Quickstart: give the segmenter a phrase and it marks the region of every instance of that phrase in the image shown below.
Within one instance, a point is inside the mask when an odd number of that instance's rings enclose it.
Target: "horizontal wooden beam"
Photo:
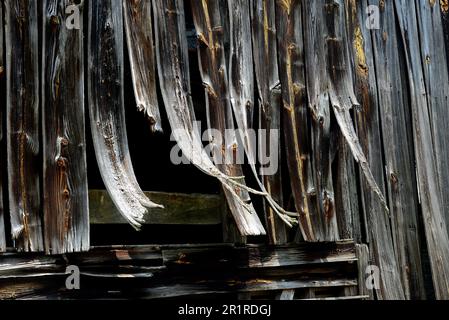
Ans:
[[[222,222],[221,212],[224,208],[223,198],[218,195],[190,194],[165,193],[159,192],[145,192],[146,195],[155,202],[164,206],[164,209],[149,209],[149,213],[146,218],[146,225],[216,225]],[[95,225],[108,224],[127,224],[126,220],[122,217],[116,208],[111,198],[106,190],[89,190],[90,223]]]
[[[67,254],[60,256],[47,256],[35,254],[19,254],[10,252],[0,255],[0,298],[96,298],[111,298],[110,293],[115,292],[118,298],[132,297],[145,298],[163,298],[181,296],[193,296],[205,294],[234,294],[266,291],[273,292],[306,288],[357,287],[357,269],[355,245],[351,242],[340,242],[324,244],[307,244],[279,247],[269,247],[256,245],[236,246],[229,244],[162,246],[121,246],[92,248],[89,253]],[[81,281],[81,289],[76,292],[65,291],[66,268],[70,265],[79,266]]]

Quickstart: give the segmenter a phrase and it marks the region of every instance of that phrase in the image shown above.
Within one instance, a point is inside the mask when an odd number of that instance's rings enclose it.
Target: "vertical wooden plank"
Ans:
[[[222,172],[228,176],[239,177],[243,176],[242,168],[239,164],[223,161],[227,155],[233,155],[238,147],[236,137],[228,137],[225,142],[226,129],[234,129],[232,110],[229,99],[228,84],[228,76],[223,41],[223,37],[226,32],[220,11],[220,0],[206,0],[200,1],[192,0],[191,3],[195,26],[199,39],[198,53],[200,68],[206,95],[206,106],[208,117],[208,126],[222,136],[210,137],[213,148],[213,153],[215,162]],[[260,220],[251,203],[248,192],[240,187],[235,187],[234,194],[228,189],[224,189],[231,211],[243,236],[255,235],[265,235],[266,233]],[[238,197],[248,204],[244,206]],[[241,180],[242,186],[245,184],[244,179]]]
[[[89,250],[89,215],[86,158],[86,149],[84,107],[84,82],[83,19],[84,4],[74,5],[73,0],[44,0],[43,5],[42,68],[43,66],[42,85],[43,153],[44,231],[46,252],[52,254],[85,251]],[[79,13],[79,24],[74,21],[67,21],[66,9],[70,6],[75,6]]]
[[[272,130],[280,130],[281,124],[282,93],[280,87],[280,82],[278,72],[278,59],[276,37],[275,4],[275,0],[251,0],[250,8],[253,46],[254,68],[259,96],[259,128],[266,131],[266,139],[259,139],[259,151],[262,144],[266,147],[268,154],[272,154],[277,153],[279,166],[278,171],[276,174],[263,177],[264,186],[271,195],[274,200],[282,206],[283,204],[282,183],[281,152],[279,143],[279,150],[272,150],[268,148],[269,144],[269,139]],[[276,214],[266,200],[264,205],[268,236],[270,244],[283,244],[287,242],[287,232],[285,224]]]
[[[279,72],[283,95],[284,130],[286,139],[288,164],[296,207],[299,213],[299,220],[303,238],[307,241],[336,241],[339,237],[335,211],[334,195],[331,172],[330,135],[330,118],[328,101],[321,104],[323,110],[316,110],[315,97],[310,102],[313,107],[309,109],[318,111],[310,116],[307,101],[306,80],[304,64],[304,27],[310,27],[306,32],[313,32],[311,24],[303,24],[302,16],[303,6],[301,1],[276,1],[276,26],[278,42]],[[314,153],[313,168],[309,129],[312,125],[314,129],[314,148],[321,150]],[[312,119],[313,124],[308,122]]]
[[[421,58],[425,79],[426,92],[428,93],[428,104],[431,117],[431,126],[435,147],[435,160],[437,168],[440,187],[440,198],[442,205],[442,209],[445,214],[446,225],[449,233],[449,191],[449,156],[449,130],[446,129],[449,122],[449,110],[448,106],[449,96],[449,86],[444,84],[449,84],[448,66],[448,62],[444,45],[444,39],[442,15],[439,1],[434,2],[428,1],[416,1],[418,24],[420,32],[421,40],[420,46],[421,50]]]
[[[153,40],[151,0],[123,0],[125,28],[132,79],[133,79],[134,91],[137,107],[140,111],[144,112],[149,119],[152,131],[157,132],[162,131],[161,120],[157,98],[156,85],[155,54]]]
[[[369,250],[367,245],[363,244],[356,244],[357,267],[358,269],[358,287],[360,296],[369,296],[369,300],[374,300],[374,294],[373,290],[370,290],[366,284],[367,272],[366,274],[367,269],[370,264],[370,255]]]
[[[16,248],[21,251],[40,251],[44,249],[41,219],[39,173],[40,162],[39,155],[39,85],[37,1],[27,0],[5,0],[6,29],[7,101],[7,142],[9,205],[10,209],[12,237]]]
[[[90,120],[93,140],[99,169],[106,187],[112,199],[122,215],[134,228],[139,229],[149,208],[156,208],[160,206],[150,201],[139,187],[133,169],[130,156],[126,131],[124,103],[124,76],[123,71],[124,67],[123,52],[123,13],[121,1],[111,0],[100,1],[92,0],[89,4],[88,87]]]
[[[413,149],[413,138],[411,126],[412,121],[409,106],[409,101],[404,84],[407,80],[404,70],[404,61],[401,61],[398,52],[399,37],[395,18],[393,1],[383,3],[383,9],[380,14],[380,30],[372,30],[372,37],[375,68],[379,101],[379,107],[382,130],[385,164],[386,183],[391,216],[392,231],[406,297],[413,299],[425,299],[425,295],[420,243],[420,238],[418,224],[419,209]],[[369,4],[381,7],[380,0],[370,0]],[[365,13],[364,7],[360,7],[358,12]],[[361,23],[368,17],[364,16],[360,18]],[[367,34],[364,42],[369,41]]]
[[[355,92],[360,105],[355,114],[356,128],[360,143],[374,177],[382,193],[386,195],[384,174],[383,147],[380,130],[381,126],[378,105],[377,82],[374,64],[374,57],[370,31],[363,23],[369,18],[365,14],[368,5],[366,1],[351,1],[346,2],[348,22],[349,46],[352,56],[355,84]],[[381,203],[377,200],[377,196],[371,189],[366,179],[361,175],[362,206],[368,223],[367,235],[371,239],[379,239],[389,251],[390,263],[399,264],[397,250],[403,250],[406,244],[402,242],[398,243],[394,246],[390,220],[385,214]],[[405,278],[408,268],[404,265],[405,261],[401,260],[399,267],[405,298],[410,298],[409,280]],[[381,233],[373,224],[381,225],[385,228]],[[379,261],[375,250],[371,250],[375,256],[374,260]]]
[[[438,158],[436,153],[441,151],[438,144],[434,139],[432,130],[433,122],[432,109],[433,105],[432,100],[433,92],[428,92],[428,82],[433,79],[426,79],[429,75],[427,55],[422,56],[421,47],[422,41],[430,41],[429,34],[423,34],[418,25],[417,9],[414,1],[396,0],[394,4],[399,23],[405,55],[406,62],[412,114],[416,165],[419,195],[426,235],[428,249],[431,265],[434,288],[437,299],[449,299],[449,240],[444,215],[443,202],[440,194],[447,191],[441,189],[439,174],[439,165],[435,162]],[[436,65],[441,70],[447,70],[444,65]],[[435,83],[434,86],[444,86],[444,83]],[[441,27],[437,23],[433,26]],[[431,56],[429,63],[433,63]]]
[[[4,34],[3,30],[4,26],[3,21],[3,1],[0,1],[0,93],[1,91],[0,98],[1,99],[0,104],[0,252],[4,252],[6,249],[6,238],[4,220],[3,192],[3,147],[2,149],[3,143],[3,104],[4,98],[3,94],[4,92],[3,88],[4,83],[3,79],[4,75],[4,63],[3,56],[4,44],[3,46],[4,37],[3,39]]]

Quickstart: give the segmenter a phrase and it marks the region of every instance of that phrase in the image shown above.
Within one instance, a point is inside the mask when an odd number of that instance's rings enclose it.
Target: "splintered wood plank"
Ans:
[[[239,148],[236,137],[225,134],[226,129],[234,129],[232,110],[228,94],[228,77],[223,40],[224,35],[228,32],[224,27],[220,10],[220,0],[208,0],[200,1],[192,0],[191,4],[195,26],[198,36],[198,54],[200,66],[200,71],[205,89],[208,124],[209,129],[215,129],[221,136],[210,137],[215,162],[222,172],[228,176],[243,177],[242,167],[230,158]],[[235,187],[234,190],[224,189],[230,208],[241,234],[245,236],[253,235],[266,235],[265,230],[251,203],[248,192],[240,187]],[[245,185],[244,178],[240,184]]]
[[[306,68],[308,76],[307,84],[310,104],[315,117],[324,129],[330,116],[327,111],[327,105],[331,105],[338,127],[346,140],[354,158],[358,162],[367,186],[376,196],[383,209],[379,212],[372,212],[372,219],[368,221],[369,231],[373,234],[375,262],[382,272],[381,285],[378,295],[380,299],[404,299],[404,295],[392,241],[385,241],[385,237],[392,231],[384,224],[387,212],[385,199],[372,173],[368,162],[356,134],[350,112],[353,106],[359,106],[354,91],[353,77],[351,68],[347,36],[347,26],[345,16],[345,2],[341,0],[335,1],[328,0],[306,2],[304,13],[306,24],[306,60]],[[313,149],[317,151],[318,144]]]
[[[5,4],[6,38],[7,94],[7,148],[9,203],[11,220],[11,229],[14,246],[21,251],[43,251],[44,247],[41,218],[39,172],[40,161],[39,156],[39,70],[37,2],[29,0],[6,0]]]
[[[330,143],[330,118],[328,101],[314,107],[323,107],[322,114],[314,114],[310,117],[307,101],[305,69],[304,68],[304,50],[302,2],[298,0],[290,1],[276,1],[276,26],[278,42],[279,66],[283,97],[284,128],[287,147],[287,155],[292,187],[296,205],[299,215],[299,220],[303,238],[307,241],[336,241],[339,237],[335,211],[334,194],[332,182]],[[315,128],[314,133],[314,147],[321,150],[315,153],[315,168],[312,168],[312,159],[309,129],[311,125]],[[308,123],[311,117],[313,124]]]
[[[327,61],[329,49],[329,45],[326,27],[327,24],[332,25],[334,16],[330,14],[333,6],[327,1],[314,1],[303,4],[305,60],[307,75],[307,91],[309,107],[311,112],[310,120],[311,134],[311,160],[314,164],[311,174],[313,181],[306,190],[311,198],[316,204],[315,208],[311,207],[318,219],[317,223],[321,226],[318,230],[321,234],[318,239],[325,240],[332,240],[339,237],[337,221],[335,217],[336,213],[336,206],[332,178],[331,164],[333,153],[331,146],[333,135],[331,108],[329,85],[330,80],[328,70],[332,61]],[[313,21],[316,14],[318,22]]]
[[[267,131],[265,138],[259,136],[259,151],[263,145],[269,155],[278,156],[278,169],[276,173],[271,175],[264,175],[263,180],[266,189],[274,200],[282,206],[283,205],[281,157],[281,148],[280,143],[278,150],[271,150],[270,145],[270,137],[273,131],[280,133],[282,100],[278,70],[278,59],[276,38],[275,11],[275,0],[251,0],[250,8],[251,20],[254,64],[254,68],[259,96],[259,128]],[[278,217],[269,203],[265,199],[265,216],[267,227],[267,232],[270,243],[275,244],[283,244],[287,242],[287,233],[286,226],[282,220]]]
[[[3,170],[0,170],[0,252],[6,251],[6,238],[4,220],[3,192]],[[3,7],[0,2],[0,97],[3,102],[4,92],[3,88],[4,84],[3,79],[4,75],[4,71],[3,48],[4,50],[3,41],[3,30],[4,26],[3,21]],[[4,145],[3,144],[3,110],[4,106],[0,102],[0,146]],[[0,150],[0,168],[3,168],[3,147]]]
[[[144,224],[179,225],[219,225],[222,221],[222,213],[224,201],[221,196],[215,195],[191,194],[178,194],[155,192],[144,192],[148,197],[164,205],[164,209],[155,208],[150,210],[149,214]],[[123,224],[128,222],[121,216],[115,207],[113,202],[107,192],[103,190],[89,190],[90,224]]]
[[[89,247],[89,219],[85,129],[84,106],[84,74],[83,27],[82,23],[72,29],[68,28],[65,23],[66,17],[66,8],[72,4],[72,0],[44,0],[42,48],[43,68],[42,82],[43,132],[43,162],[44,222],[45,248],[47,253],[56,254],[70,252],[87,251]],[[78,5],[79,18],[82,22],[84,5]]]
[[[423,55],[421,49],[422,42],[426,41],[425,48],[429,49],[436,44],[432,42],[432,35],[423,33],[423,29],[436,34],[441,27],[441,22],[428,20],[417,17],[417,13],[424,14],[415,5],[413,1],[396,0],[395,9],[399,22],[399,26],[405,53],[406,69],[408,77],[414,139],[414,145],[419,196],[425,229],[428,251],[430,259],[435,293],[437,299],[449,299],[449,241],[444,214],[444,201],[441,194],[447,192],[440,183],[440,165],[436,163],[439,158],[438,152],[447,152],[447,150],[442,150],[432,129],[434,119],[432,113],[437,112],[438,105],[435,99],[441,99],[442,91],[435,87],[446,85],[440,82],[432,84],[430,82],[442,76],[447,70],[446,65],[436,65],[437,70],[427,64],[438,63],[438,57]],[[431,24],[435,30],[429,29],[430,25],[426,24]],[[440,38],[439,46],[444,41]],[[433,72],[438,74],[433,78]],[[439,130],[447,131],[443,127]],[[435,93],[430,91],[436,89]],[[447,101],[445,107],[447,110]]]
[[[421,255],[422,251],[418,224],[419,210],[413,147],[413,137],[411,125],[412,121],[409,106],[408,93],[405,89],[407,78],[404,59],[399,56],[397,46],[400,38],[395,17],[393,1],[384,3],[384,8],[380,16],[380,30],[372,33],[375,67],[379,100],[379,108],[382,128],[386,181],[391,217],[392,231],[406,297],[413,299],[425,299],[425,294]],[[379,0],[370,0],[369,3],[373,5],[380,5]],[[360,21],[365,21],[366,17],[362,17]],[[365,12],[361,6],[360,12]],[[370,41],[365,37],[365,42]]]
[[[149,119],[152,131],[158,132],[162,131],[161,120],[156,89],[156,85],[155,54],[153,40],[151,0],[123,0],[125,28],[132,77],[137,108],[145,114]]]
[[[89,106],[92,136],[99,169],[105,185],[119,211],[123,216],[134,228],[139,229],[149,208],[160,207],[149,200],[138,185],[133,169],[130,156],[126,131],[124,103],[124,93],[123,26],[122,3],[114,0],[89,1],[89,32],[88,65],[88,84]]]

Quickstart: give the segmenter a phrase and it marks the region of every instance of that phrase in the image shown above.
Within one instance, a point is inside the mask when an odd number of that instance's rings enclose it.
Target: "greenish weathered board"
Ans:
[[[164,209],[150,209],[144,224],[169,225],[216,225],[222,223],[222,212],[224,208],[223,204],[224,198],[218,195],[188,194],[175,194],[156,192],[145,192],[147,196],[160,204],[164,205]],[[108,193],[104,190],[89,190],[90,224],[127,224],[126,220],[121,216],[112,201]]]

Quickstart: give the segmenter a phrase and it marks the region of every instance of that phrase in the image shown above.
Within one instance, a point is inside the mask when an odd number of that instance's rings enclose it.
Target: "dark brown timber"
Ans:
[[[39,80],[38,25],[37,2],[30,0],[6,0],[5,4],[7,75],[7,148],[9,203],[11,220],[11,231],[15,247],[21,251],[43,251],[44,247],[41,218],[39,175],[39,149]]]
[[[225,135],[226,129],[234,129],[232,110],[229,99],[226,60],[223,45],[223,35],[229,30],[224,30],[220,10],[220,4],[218,0],[204,0],[200,1],[192,0],[191,3],[195,26],[198,34],[198,53],[200,68],[206,95],[206,106],[208,118],[208,127],[217,131],[222,137],[210,135],[215,163],[226,176],[243,177],[242,167],[232,159],[239,147],[236,136]],[[242,188],[238,187],[234,188],[237,197],[228,189],[224,190],[231,211],[236,221],[240,232],[244,235],[262,235],[266,233],[251,203],[248,192],[244,189],[245,181],[241,179]],[[246,202],[246,207],[239,201],[238,196]]]
[[[72,0],[45,0],[43,16],[43,65],[42,89],[43,125],[43,151],[44,163],[43,172],[44,186],[44,228],[46,253],[57,254],[71,252],[87,251],[89,247],[89,222],[85,127],[84,114],[84,74],[83,27],[82,20],[84,8],[82,4],[72,8],[75,15],[79,12],[79,21],[68,22],[74,25],[66,26],[66,9],[72,4]]]
[[[437,299],[449,299],[449,241],[444,214],[444,200],[441,193],[446,192],[441,184],[440,173],[440,166],[437,162],[440,156],[436,153],[443,151],[438,141],[438,136],[434,136],[433,127],[434,113],[447,112],[447,100],[444,109],[440,110],[444,106],[438,104],[438,99],[444,99],[444,96],[437,96],[445,92],[433,86],[445,86],[439,82],[432,84],[428,83],[445,76],[447,70],[446,65],[438,64],[434,67],[429,65],[434,63],[432,59],[437,60],[441,58],[422,53],[420,40],[424,39],[428,41],[429,34],[421,35],[422,32],[440,34],[441,20],[431,24],[435,30],[429,25],[424,25],[432,21],[418,21],[417,12],[420,12],[414,1],[396,0],[395,4],[396,14],[399,20],[399,25],[405,52],[412,117],[418,188],[426,235],[428,251],[430,259],[435,293]],[[429,44],[423,49],[436,50],[432,46],[443,44],[443,39],[439,38],[438,43]],[[436,97],[432,98],[434,93],[428,90],[435,90]],[[440,5],[434,2],[435,6]]]
[[[123,88],[124,84],[123,37],[123,27],[122,2],[113,0],[100,1],[94,0],[89,2],[90,7],[89,14],[88,84],[89,106],[92,135],[98,164],[104,183],[120,213],[125,217],[134,228],[139,229],[149,208],[160,207],[149,200],[138,185],[133,169],[129,152],[125,122],[124,97]]]
[[[137,104],[137,108],[148,116],[152,130],[156,132],[162,131],[160,114],[156,90],[156,85],[155,54],[153,40],[151,0],[123,0],[125,28],[127,41],[129,58],[131,67],[131,73],[133,80],[135,98]]]

